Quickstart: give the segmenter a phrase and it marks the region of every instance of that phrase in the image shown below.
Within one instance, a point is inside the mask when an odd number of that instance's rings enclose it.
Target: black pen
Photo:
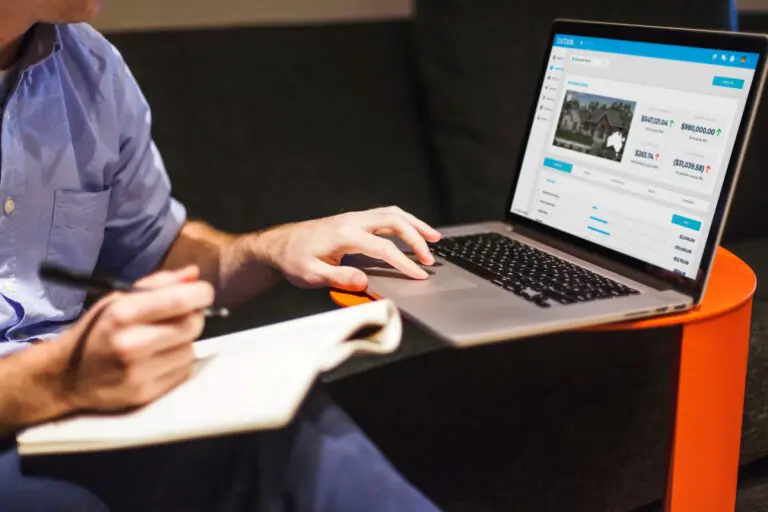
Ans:
[[[42,279],[50,282],[83,290],[96,295],[102,295],[114,292],[135,292],[148,291],[149,289],[138,287],[132,284],[113,279],[105,278],[87,274],[81,273],[55,265],[43,264],[39,270],[39,274]],[[227,308],[205,308],[202,313],[207,317],[219,317],[226,318],[231,314]]]

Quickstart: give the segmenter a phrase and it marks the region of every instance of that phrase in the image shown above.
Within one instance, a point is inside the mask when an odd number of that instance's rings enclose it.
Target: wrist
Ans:
[[[45,343],[39,348],[47,350],[50,354],[45,358],[50,362],[42,369],[40,380],[41,386],[47,393],[50,400],[57,406],[58,410],[54,412],[55,416],[67,415],[85,408],[77,392],[76,377],[69,365],[69,361],[76,342],[71,333],[65,333],[59,338]]]
[[[230,244],[222,248],[219,267],[219,276],[217,290],[217,304],[229,307],[234,307],[262,294],[282,280],[283,274],[278,255],[280,238],[276,232],[280,227],[267,231],[237,236]]]
[[[4,392],[0,394],[0,435],[5,435],[33,425],[56,419],[77,411],[71,394],[66,391],[65,379],[67,358],[65,348],[66,342],[62,339],[56,339],[35,345],[3,359],[0,371],[0,384]]]
[[[284,252],[286,226],[279,226],[267,230],[251,234],[245,237],[246,250],[248,254],[247,260],[266,266],[275,270],[281,271],[281,258],[279,255]]]

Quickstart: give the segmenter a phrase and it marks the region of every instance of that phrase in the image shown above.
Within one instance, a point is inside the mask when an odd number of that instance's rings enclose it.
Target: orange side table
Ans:
[[[752,302],[757,283],[755,274],[746,263],[724,248],[719,248],[706,294],[701,306],[689,312],[633,322],[604,325],[591,330],[624,330],[647,329],[683,325],[677,387],[676,407],[665,504],[666,512],[723,512],[735,509],[743,408],[746,381]],[[330,296],[339,305],[344,307],[362,304],[374,300],[366,295],[332,291]]]

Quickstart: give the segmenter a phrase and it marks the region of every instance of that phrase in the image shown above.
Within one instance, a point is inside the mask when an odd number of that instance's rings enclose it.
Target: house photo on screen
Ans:
[[[631,101],[569,90],[566,92],[553,142],[555,146],[615,161],[621,161],[624,151],[625,143],[634,114],[636,103]]]

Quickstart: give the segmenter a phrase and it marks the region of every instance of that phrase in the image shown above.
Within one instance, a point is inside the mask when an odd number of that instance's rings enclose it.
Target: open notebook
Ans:
[[[201,341],[196,344],[197,368],[190,379],[158,400],[140,409],[118,414],[84,414],[32,427],[17,435],[18,449],[21,455],[47,454],[107,450],[172,442],[197,438],[280,428],[291,421],[320,373],[332,369],[356,354],[381,354],[395,352],[401,340],[402,326],[398,310],[391,301],[384,300]]]

